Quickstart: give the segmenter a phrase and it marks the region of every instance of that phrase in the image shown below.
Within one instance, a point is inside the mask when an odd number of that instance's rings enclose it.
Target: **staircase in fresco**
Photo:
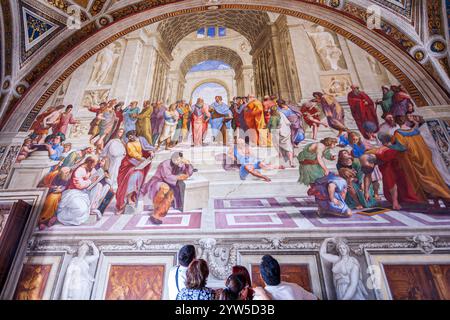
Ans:
[[[185,158],[189,159],[198,171],[193,178],[204,179],[209,180],[209,187],[210,197],[213,198],[269,196],[293,196],[306,195],[308,187],[297,182],[298,178],[298,161],[294,159],[296,167],[292,168],[279,157],[277,151],[273,148],[254,147],[252,152],[261,160],[275,164],[283,164],[287,169],[279,170],[262,171],[262,173],[268,176],[272,181],[268,183],[254,177],[250,176],[244,181],[240,180],[238,169],[227,171],[223,169],[223,163],[221,155],[228,152],[228,148],[221,145],[210,144],[204,147],[192,147],[190,141],[178,145],[173,149],[168,151],[164,150],[164,146],[157,152],[152,164],[152,167],[147,178],[150,178],[155,171],[159,163],[169,158],[174,151],[179,151],[183,152]],[[84,135],[76,138],[69,137],[68,141],[72,143],[74,149],[79,149],[89,144],[88,137]],[[306,127],[306,139],[294,150],[295,156],[309,143],[314,142],[311,138],[311,129]],[[346,115],[346,125],[351,129],[356,129],[356,125],[346,104],[342,102]],[[319,129],[318,140],[327,137],[336,137],[336,131],[322,127]],[[332,171],[336,171],[335,162],[326,161],[328,168]],[[205,142],[211,142],[211,130],[209,129]],[[336,149],[332,152],[337,155],[339,149]],[[85,121],[89,121],[93,120],[90,118]]]

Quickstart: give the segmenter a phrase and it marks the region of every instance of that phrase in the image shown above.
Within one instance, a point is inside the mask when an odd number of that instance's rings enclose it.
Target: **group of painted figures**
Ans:
[[[383,87],[383,99],[375,102],[357,86],[353,86],[347,97],[351,112],[359,131],[351,131],[345,124],[344,110],[335,97],[319,92],[313,94],[313,99],[302,104],[292,105],[274,96],[266,96],[261,103],[254,95],[233,98],[230,107],[218,96],[209,107],[200,97],[192,106],[180,100],[167,108],[160,102],[144,101],[142,111],[134,100],[126,107],[115,99],[85,108],[95,114],[89,129],[89,146],[73,151],[70,143],[64,143],[69,126],[78,124],[72,113],[73,106],[50,107],[37,117],[18,157],[18,162],[23,160],[36,150],[46,150],[55,164],[39,185],[50,189],[40,217],[40,229],[51,226],[57,221],[65,225],[82,225],[94,214],[100,219],[114,198],[117,215],[135,209],[140,199],[150,199],[153,203],[152,223],[159,224],[172,206],[179,210],[182,206],[180,182],[189,178],[196,170],[181,152],[174,152],[169,160],[161,162],[153,175],[149,174],[153,157],[163,144],[167,150],[190,139],[193,147],[203,146],[209,129],[214,144],[230,145],[228,155],[239,170],[240,179],[245,180],[249,174],[269,182],[269,178],[261,173],[262,169],[285,168],[267,163],[253,155],[251,146],[272,147],[294,168],[294,150],[305,138],[304,123],[312,128],[312,143],[304,145],[297,155],[300,182],[310,187],[308,194],[315,197],[319,207],[319,215],[330,214],[346,217],[351,216],[352,209],[373,208],[380,199],[379,192],[381,180],[385,197],[397,211],[403,203],[425,203],[432,199],[437,207],[441,199],[446,207],[450,204],[448,171],[440,158],[432,153],[421,134],[422,118],[414,114],[414,103],[401,86]],[[330,137],[317,141],[319,126],[332,128],[338,132],[337,138]],[[381,106],[385,123],[379,124],[375,105]],[[335,174],[327,167],[325,160],[337,161]],[[337,147],[341,148],[337,157],[331,151]],[[321,121],[326,116],[326,123]]]

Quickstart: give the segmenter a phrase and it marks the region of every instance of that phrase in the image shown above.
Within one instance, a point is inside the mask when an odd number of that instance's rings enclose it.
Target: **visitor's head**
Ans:
[[[272,96],[271,94],[270,99],[274,101],[277,99],[277,96],[273,95]]]
[[[65,110],[67,113],[71,112],[73,109],[73,105],[68,105]]]
[[[31,138],[27,138],[25,139],[23,144],[26,145],[31,145],[32,143],[32,139]]]
[[[256,100],[256,96],[253,94],[249,94],[248,97],[248,101],[251,102],[255,100]]]
[[[390,88],[388,86],[384,85],[381,87],[382,89],[383,94],[387,94],[385,93],[389,92]]]
[[[353,85],[352,84],[351,89],[354,94],[359,94],[360,90],[358,85]]]
[[[262,278],[266,285],[272,286],[276,286],[280,284],[281,280],[281,271],[280,266],[277,260],[275,259],[270,255],[264,255],[260,263],[260,273]]]
[[[269,95],[265,95],[267,96],[264,96],[264,101],[269,101],[270,100],[270,96]]]
[[[126,133],[126,137],[129,141],[134,142],[132,141],[136,141],[137,137],[136,135],[136,131],[135,130],[131,130]]]
[[[108,104],[105,102],[101,102],[99,105],[101,109],[102,109],[106,108]]]
[[[395,119],[395,123],[399,125],[400,126],[404,125],[406,122],[406,116],[400,115],[396,115],[394,119]]]
[[[358,132],[352,131],[348,134],[348,139],[351,145],[352,144],[358,144],[360,142],[361,138],[360,134]]]
[[[325,147],[330,149],[335,148],[338,143],[338,140],[335,138],[327,137],[323,139],[319,142],[322,143],[324,146],[325,144]]]
[[[207,279],[209,275],[209,269],[206,261],[202,259],[194,259],[189,265],[186,274],[186,278],[185,285],[186,283],[186,288],[191,289],[200,289],[206,287]]]
[[[215,99],[216,102],[218,103],[222,102],[223,98],[220,96],[216,96]]]
[[[385,116],[385,120],[387,124],[388,123],[391,126],[395,126],[395,122],[393,114],[389,113],[388,112]]]
[[[137,107],[138,103],[138,101],[132,101],[130,104],[130,108],[133,109]]]
[[[199,105],[203,105],[204,101],[202,98],[198,98],[197,101],[197,103],[195,104]]]
[[[194,246],[192,245],[184,245],[180,250],[178,254],[178,260],[180,265],[184,267],[188,267],[193,260],[195,259],[196,255],[196,251]]]
[[[169,107],[169,111],[173,112],[174,111],[177,109],[177,104],[175,103],[171,104]]]
[[[227,279],[225,283],[225,287],[220,296],[220,300],[239,300],[241,291],[246,287],[244,277],[241,275],[235,274],[231,274]]]
[[[251,287],[252,285],[252,284],[249,272],[246,267],[238,265],[232,267],[232,274],[240,275],[243,276],[245,281],[244,285],[247,286]]]

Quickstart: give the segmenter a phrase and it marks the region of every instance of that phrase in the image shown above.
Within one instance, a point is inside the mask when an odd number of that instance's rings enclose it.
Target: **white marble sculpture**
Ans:
[[[336,292],[336,296],[338,300],[366,300],[368,295],[363,283],[360,269],[360,265],[356,258],[350,256],[350,248],[343,239],[329,238],[324,240],[321,246],[320,251],[321,258],[332,264],[333,281]],[[328,243],[334,243],[336,247],[337,255],[327,253],[327,247]]]
[[[90,300],[90,294],[91,286],[94,281],[94,279],[90,271],[90,266],[96,263],[99,257],[99,251],[93,242],[82,242],[78,250],[77,256],[72,259],[67,269],[63,286],[61,297],[62,300]],[[91,247],[94,254],[88,255]]]
[[[311,39],[323,66],[326,71],[339,69],[338,63],[342,55],[342,51],[337,45],[333,36],[330,32],[326,31],[322,26],[317,26],[315,32],[308,33]]]

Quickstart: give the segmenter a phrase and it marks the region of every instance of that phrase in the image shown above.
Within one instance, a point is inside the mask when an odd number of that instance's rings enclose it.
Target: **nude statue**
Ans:
[[[82,242],[78,250],[77,256],[72,259],[67,269],[63,286],[61,297],[62,300],[90,300],[90,295],[91,285],[94,279],[90,272],[90,266],[98,260],[99,256],[99,251],[93,242]],[[88,255],[91,247],[94,254]]]
[[[360,269],[360,265],[356,258],[350,256],[350,249],[346,242],[342,239],[330,238],[326,238],[322,244],[320,250],[320,255],[322,259],[332,264],[333,282],[335,287],[337,300],[366,300],[368,295],[363,283]],[[337,255],[327,253],[327,247],[328,243],[334,243],[336,247]]]
[[[101,85],[105,81],[107,76],[113,65],[115,58],[114,46],[115,45],[111,44],[105,48],[97,54],[97,59],[94,65],[94,68],[91,79],[91,83],[98,85]]]
[[[315,32],[309,34],[313,42],[315,48],[320,58],[325,71],[332,70],[338,70],[339,68],[338,63],[342,55],[342,51],[335,42],[333,35],[329,32],[324,30],[326,29],[321,26],[317,26]]]

